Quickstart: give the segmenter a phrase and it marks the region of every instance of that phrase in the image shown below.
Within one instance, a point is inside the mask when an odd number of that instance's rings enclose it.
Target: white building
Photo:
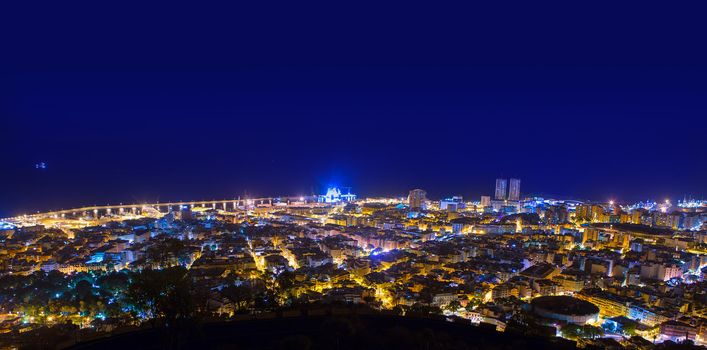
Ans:
[[[335,187],[331,187],[327,189],[326,194],[317,196],[317,201],[320,202],[329,203],[348,202],[356,200],[356,195],[349,192],[345,194],[342,194],[339,188]]]

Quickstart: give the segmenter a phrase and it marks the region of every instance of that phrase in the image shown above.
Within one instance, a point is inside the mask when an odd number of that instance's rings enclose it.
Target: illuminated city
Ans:
[[[403,315],[426,315],[466,321],[471,325],[491,325],[496,330],[565,338],[587,345],[605,338],[626,345],[688,339],[702,345],[707,341],[705,286],[707,273],[707,204],[703,201],[674,205],[668,200],[659,205],[621,204],[616,201],[588,202],[521,196],[519,180],[496,179],[494,200],[485,195],[477,201],[455,196],[439,199],[427,198],[424,189],[410,190],[408,197],[362,198],[333,186],[317,196],[250,198],[197,202],[157,203],[79,208],[3,219],[0,231],[2,246],[0,288],[2,332],[21,342],[22,335],[43,326],[72,324],[87,335],[123,328],[136,329],[156,318],[174,322],[169,303],[159,300],[185,283],[188,293],[174,298],[194,298],[191,311],[226,320],[272,317],[274,310],[292,310],[305,305],[364,305],[372,310]]]
[[[0,350],[598,350],[707,350],[707,44],[707,2],[530,2],[301,1],[149,2],[4,1],[2,6],[0,72]]]

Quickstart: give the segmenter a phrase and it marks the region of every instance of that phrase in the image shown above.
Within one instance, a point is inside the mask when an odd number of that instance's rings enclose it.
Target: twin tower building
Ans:
[[[496,179],[495,196],[494,200],[501,200],[518,201],[520,197],[520,179],[510,178],[510,185],[508,180],[499,178],[500,179]]]

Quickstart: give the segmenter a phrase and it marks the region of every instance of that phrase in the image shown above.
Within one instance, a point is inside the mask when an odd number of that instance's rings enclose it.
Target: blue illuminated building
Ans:
[[[335,187],[328,187],[326,194],[318,196],[317,199],[318,202],[331,203],[344,202],[348,202],[353,201],[357,198],[355,194],[350,193],[350,189],[346,194],[342,194],[339,188]]]

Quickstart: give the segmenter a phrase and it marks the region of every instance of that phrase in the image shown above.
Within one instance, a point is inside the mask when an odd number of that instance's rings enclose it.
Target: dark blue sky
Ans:
[[[496,176],[522,178],[522,193],[547,193],[581,198],[630,200],[707,194],[704,180],[707,173],[707,52],[704,43],[704,8],[605,3],[577,7],[563,3],[543,7],[506,3],[502,7],[394,5],[348,3],[337,6],[266,3],[261,7],[106,6],[89,3],[69,8],[65,4],[3,9],[2,31],[11,34],[4,39],[0,86],[0,216],[38,210],[104,203],[233,197],[240,195],[299,195],[322,190],[328,183],[351,187],[361,195],[402,194],[414,187],[426,188],[432,197],[459,194],[472,198],[491,193]],[[41,160],[49,165],[43,172],[33,168]]]

